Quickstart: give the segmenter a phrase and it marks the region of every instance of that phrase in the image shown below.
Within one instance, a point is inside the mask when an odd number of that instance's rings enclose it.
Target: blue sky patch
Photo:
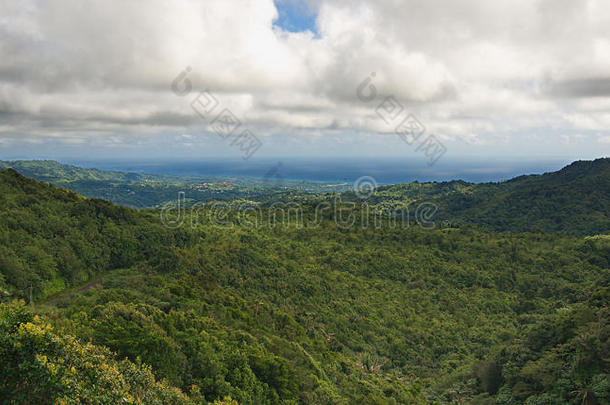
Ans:
[[[279,17],[274,21],[273,25],[290,32],[301,32],[309,30],[318,36],[316,24],[317,13],[312,8],[305,0],[273,0],[278,11]]]

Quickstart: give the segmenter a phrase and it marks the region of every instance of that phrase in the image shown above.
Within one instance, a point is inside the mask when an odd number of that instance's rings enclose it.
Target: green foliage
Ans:
[[[240,198],[260,200],[274,199],[286,192],[311,193],[342,191],[349,188],[349,184],[332,184],[315,182],[283,180],[279,183],[274,179],[211,177],[195,177],[185,176],[181,177],[91,169],[87,169],[48,160],[0,161],[0,169],[12,168],[25,176],[66,188],[87,197],[104,199],[125,206],[139,208],[162,206],[177,199],[179,192],[185,192],[189,201],[231,200]]]
[[[502,384],[502,378],[501,367],[494,361],[479,361],[474,364],[473,369],[473,373],[480,382],[482,391],[486,392],[492,395],[496,394]]]
[[[125,360],[117,361],[108,350],[88,343],[83,343],[71,336],[57,334],[46,320],[29,312],[23,304],[14,303],[8,305],[0,304],[0,374],[0,396],[3,404],[55,404],[59,405],[83,403],[92,404],[116,404],[120,403],[137,404],[187,404],[192,403],[189,398],[176,389],[156,381],[149,367],[135,364]]]
[[[0,202],[2,206],[0,213],[0,271],[12,296],[27,299],[29,295],[29,288],[32,287],[35,301],[54,293],[58,287],[77,285],[92,279],[98,274],[114,268],[129,266],[150,255],[153,246],[149,242],[168,240],[172,243],[174,238],[182,235],[168,233],[161,225],[149,223],[149,215],[137,215],[132,210],[114,205],[102,200],[88,200],[66,190],[48,186],[26,178],[12,170],[0,171]]]
[[[607,235],[583,237],[538,233],[498,233],[467,225],[428,230],[415,226],[405,229],[388,227],[341,229],[328,214],[316,227],[298,228],[294,226],[252,229],[237,222],[223,226],[202,222],[195,228],[164,229],[156,212],[131,210],[29,180],[12,171],[0,172],[0,289],[0,299],[26,298],[29,285],[34,287],[35,312],[45,314],[57,332],[38,326],[26,339],[42,336],[27,356],[25,374],[7,374],[5,395],[17,402],[49,397],[60,388],[36,355],[43,355],[58,368],[63,346],[88,348],[99,366],[112,357],[105,347],[127,361],[117,363],[113,376],[147,373],[186,392],[194,403],[287,404],[371,404],[466,403],[481,404],[562,403],[603,403],[609,398],[610,316],[607,307],[610,296],[610,240]],[[40,325],[27,310],[12,307],[6,311],[6,339],[16,339],[22,324]],[[25,354],[4,342],[0,361],[9,373]],[[34,377],[47,381],[35,389],[20,391],[19,380],[33,385]],[[95,395],[114,395],[115,386],[99,385]],[[80,391],[68,391],[66,400],[78,397]],[[63,335],[56,347],[47,342]],[[63,285],[69,289],[61,295],[55,292]],[[124,387],[140,384],[127,379]],[[313,216],[312,208],[305,208],[305,215]]]
[[[521,176],[511,180],[497,183],[472,184],[461,181],[404,184],[380,187],[373,200],[375,202],[390,200],[409,201],[415,207],[422,201],[435,203],[439,208],[436,219],[454,224],[461,223],[477,224],[496,231],[522,232],[527,231],[562,232],[574,235],[606,233],[610,227],[610,157],[591,161],[577,161],[557,172],[540,175]]]

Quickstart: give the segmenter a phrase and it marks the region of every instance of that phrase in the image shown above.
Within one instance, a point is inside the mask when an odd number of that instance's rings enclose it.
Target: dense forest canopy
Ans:
[[[251,227],[235,222],[229,227],[203,221],[172,229],[164,225],[158,210],[134,210],[29,179],[11,169],[0,171],[0,399],[5,403],[104,403],[353,404],[523,404],[610,404],[610,294],[609,159],[576,163],[556,173],[523,177],[499,184],[433,183],[380,187],[370,198],[372,203],[432,201],[438,204],[439,225],[430,230],[420,226],[340,227],[331,212],[315,227],[280,226]],[[312,196],[301,191],[284,191],[274,199],[303,201],[304,212],[331,195]],[[270,209],[265,198],[259,209]],[[343,200],[358,199],[346,192]]]

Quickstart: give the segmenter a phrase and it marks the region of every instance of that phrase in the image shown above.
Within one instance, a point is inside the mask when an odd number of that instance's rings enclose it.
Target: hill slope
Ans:
[[[49,160],[20,160],[16,161],[0,161],[0,169],[12,168],[27,177],[64,187],[89,198],[99,198],[128,207],[144,208],[161,206],[170,201],[175,201],[183,191],[189,201],[229,200],[243,198],[257,200],[273,198],[278,192],[289,190],[293,193],[301,193],[306,194],[339,190],[345,189],[345,185],[300,181],[292,181],[273,178],[267,179],[216,177],[208,177],[156,175],[141,173],[88,169]]]
[[[434,202],[439,208],[436,219],[453,223],[466,223],[477,224],[496,231],[510,231],[517,232],[541,230],[547,232],[565,232],[571,234],[592,234],[605,233],[610,230],[610,158],[575,162],[559,171],[540,175],[521,176],[511,180],[499,183],[474,184],[458,181],[439,183],[415,183],[381,187],[376,194],[376,201],[382,201],[390,199],[412,201],[415,205],[425,201]]]
[[[385,202],[410,203],[415,207],[423,202],[430,202],[439,207],[435,217],[439,222],[461,224],[468,223],[483,226],[491,230],[519,232],[530,231],[561,232],[576,235],[593,235],[610,231],[610,158],[592,160],[575,162],[559,171],[540,175],[521,176],[504,182],[475,184],[462,181],[399,184],[390,186],[381,186],[368,202],[375,203]],[[187,178],[85,169],[52,161],[24,161],[0,162],[0,168],[13,168],[28,177],[65,187],[88,197],[105,199],[121,205],[139,208],[158,206],[176,199],[179,192],[185,191],[189,201],[227,200],[240,198],[273,202],[280,198],[300,202],[312,200],[311,193],[328,193],[329,198],[334,198],[334,191],[342,191],[328,185],[311,183],[305,184],[284,182],[281,187],[259,181],[242,179],[227,179],[230,183],[223,182],[219,179]],[[356,198],[352,192],[341,194],[345,199]]]
[[[582,403],[585,399],[602,403],[610,398],[610,314],[606,309],[610,288],[610,241],[607,236],[577,238],[548,234],[499,234],[469,226],[441,229],[340,227],[331,219],[322,219],[318,227],[249,227],[239,223],[198,223],[194,228],[164,229],[157,214],[118,207],[24,178],[14,171],[0,171],[0,284],[11,295],[3,299],[27,298],[29,285],[34,285],[34,301],[39,302],[62,286],[77,286],[101,278],[99,286],[55,298],[56,306],[40,305],[34,310],[47,315],[59,333],[108,348],[131,361],[150,364],[155,375],[187,393],[193,402],[211,402],[229,396],[244,404],[502,403]],[[1,342],[0,356],[26,355],[9,340]],[[24,384],[33,384],[34,379],[18,373]]]

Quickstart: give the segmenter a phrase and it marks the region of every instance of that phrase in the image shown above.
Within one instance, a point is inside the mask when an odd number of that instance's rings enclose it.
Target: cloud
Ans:
[[[104,0],[0,0],[0,139],[67,137],[73,143],[101,136],[137,143],[144,136],[206,132],[206,125],[191,111],[188,98],[177,97],[170,89],[171,82],[187,65],[192,68],[188,78],[196,91],[207,88],[244,123],[262,135],[281,132],[284,136],[315,136],[332,142],[335,133],[390,133],[394,130],[375,114],[376,105],[391,94],[405,110],[417,115],[429,130],[451,143],[467,141],[471,145],[509,142],[528,131],[556,138],[556,145],[579,143],[581,138],[564,138],[560,135],[605,130],[610,123],[607,111],[610,95],[610,11],[603,0],[568,1],[544,0],[459,0],[448,2],[437,0],[310,0],[307,20],[284,30],[278,22],[281,14],[272,0],[161,0],[116,2]],[[356,95],[357,86],[369,76],[378,98],[364,103]],[[317,33],[309,30],[314,15]]]
[[[603,143],[610,143],[610,135],[605,135],[603,136],[599,136],[598,138],[598,142]]]
[[[550,88],[549,91],[551,95],[562,97],[610,97],[610,77],[600,77],[596,78],[590,78],[567,80],[550,84]]]

